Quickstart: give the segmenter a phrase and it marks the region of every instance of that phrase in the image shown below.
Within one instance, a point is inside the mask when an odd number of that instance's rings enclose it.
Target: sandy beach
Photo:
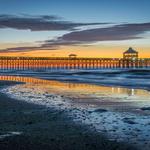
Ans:
[[[35,150],[33,149],[39,150],[43,149],[44,150],[82,150],[112,150],[124,150],[137,149],[132,146],[126,143],[121,142],[111,141],[105,136],[101,134],[89,130],[88,126],[83,125],[74,123],[71,118],[67,117],[64,111],[47,108],[43,106],[32,104],[27,103],[23,101],[20,101],[10,98],[6,95],[1,93],[0,96],[0,150],[13,150],[11,149],[19,150]],[[1,82],[1,89],[5,85],[12,85],[15,83],[4,81],[6,82]]]

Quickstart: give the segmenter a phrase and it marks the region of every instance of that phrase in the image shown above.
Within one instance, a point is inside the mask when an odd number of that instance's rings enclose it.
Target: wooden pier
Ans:
[[[149,68],[150,66],[150,58],[140,58],[136,59],[112,58],[92,58],[68,57],[24,57],[0,57],[0,69],[3,70],[16,70],[43,69],[91,69],[118,68]]]

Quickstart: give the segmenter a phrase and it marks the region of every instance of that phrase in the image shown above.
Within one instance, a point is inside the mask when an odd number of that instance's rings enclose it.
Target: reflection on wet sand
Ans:
[[[118,87],[110,87],[93,85],[89,84],[73,83],[67,83],[51,80],[47,80],[34,78],[30,77],[10,76],[0,76],[0,80],[7,80],[14,81],[25,82],[25,84],[21,84],[10,87],[4,88],[1,92],[7,94],[11,97],[20,101],[24,101],[28,103],[32,103],[57,110],[63,111],[77,123],[85,124],[89,126],[92,130],[106,134],[109,138],[111,140],[128,142],[142,149],[143,145],[145,148],[145,150],[149,150],[150,144],[150,124],[150,107],[150,103],[149,92],[145,90],[135,89],[122,88]]]
[[[124,88],[118,87],[100,86],[96,85],[88,84],[79,83],[61,82],[53,80],[48,80],[35,78],[31,77],[15,76],[0,76],[0,80],[7,81],[16,81],[20,82],[36,84],[40,84],[42,88],[42,86],[49,86],[50,88],[54,88],[62,91],[71,92],[76,92],[84,94],[92,94],[97,95],[101,94],[102,97],[102,92],[104,95],[108,94],[106,95],[129,96],[138,96],[147,97],[147,100],[150,95],[150,92],[145,90],[137,89]]]

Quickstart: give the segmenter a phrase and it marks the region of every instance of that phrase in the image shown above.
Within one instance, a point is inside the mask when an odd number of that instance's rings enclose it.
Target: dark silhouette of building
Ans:
[[[77,57],[77,55],[75,54],[71,54],[70,53],[69,58],[73,59]]]
[[[127,59],[134,60],[138,59],[138,52],[131,47],[129,47],[129,49],[123,53],[123,59]]]

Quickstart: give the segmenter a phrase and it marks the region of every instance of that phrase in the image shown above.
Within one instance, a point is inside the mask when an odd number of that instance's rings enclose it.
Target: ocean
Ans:
[[[4,71],[0,73],[0,75],[9,75],[26,76],[35,77],[50,80],[56,80],[64,82],[84,83],[99,85],[116,86],[118,86],[132,88],[149,89],[150,87],[150,69],[98,69],[94,70],[40,70],[34,71],[30,70],[26,71],[14,71],[16,70],[8,71]]]

